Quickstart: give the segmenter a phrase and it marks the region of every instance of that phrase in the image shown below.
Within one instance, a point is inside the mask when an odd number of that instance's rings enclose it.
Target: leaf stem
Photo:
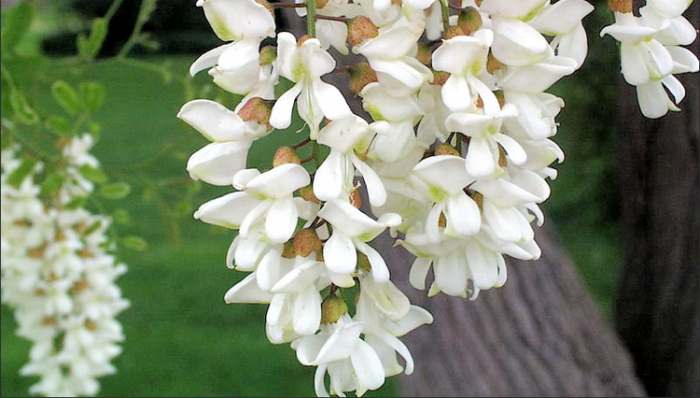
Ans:
[[[448,0],[440,0],[441,11],[442,15],[443,30],[443,34],[447,33],[449,29],[449,15],[450,17],[449,5]]]
[[[312,37],[316,37],[316,0],[306,0],[307,18],[307,34]]]

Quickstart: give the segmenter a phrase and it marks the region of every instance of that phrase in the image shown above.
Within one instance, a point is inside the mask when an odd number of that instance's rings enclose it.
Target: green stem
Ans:
[[[317,170],[320,166],[321,159],[320,158],[320,146],[317,141],[313,141],[312,150],[312,156],[314,160],[315,166]]]
[[[449,18],[450,14],[449,9],[449,5],[448,0],[440,0],[443,28],[443,35],[446,34],[449,28]]]
[[[106,13],[103,18],[108,22],[111,20],[121,6],[123,2],[123,0],[114,0]]]
[[[307,33],[309,36],[316,37],[316,0],[306,0],[307,18]]]
[[[132,49],[138,42],[141,38],[141,32],[145,23],[149,20],[152,13],[154,11],[157,0],[142,0],[138,15],[132,32],[129,38],[118,53],[117,57],[122,58],[127,56]]]

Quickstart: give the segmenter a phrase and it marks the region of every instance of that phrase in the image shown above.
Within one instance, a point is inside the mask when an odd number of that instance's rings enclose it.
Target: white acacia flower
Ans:
[[[523,164],[526,160],[526,154],[519,143],[514,139],[502,132],[502,126],[505,120],[519,116],[517,108],[511,104],[505,104],[502,109],[493,94],[484,92],[481,96],[484,104],[483,113],[460,112],[451,114],[446,121],[447,130],[455,131],[470,137],[469,146],[467,150],[465,165],[467,171],[472,177],[479,178],[488,176],[496,171],[500,155],[499,146],[504,148],[508,158],[516,164]]]
[[[326,201],[346,197],[354,188],[354,178],[356,168],[363,177],[367,188],[370,201],[373,206],[382,206],[386,200],[386,192],[379,176],[364,162],[356,155],[355,151],[362,153],[367,151],[371,134],[369,126],[363,119],[354,115],[348,118],[333,121],[323,128],[319,135],[318,142],[331,148],[330,153],[315,173],[313,185],[315,195],[319,200]]]
[[[190,68],[190,74],[194,75],[203,70],[212,68],[210,71],[215,83],[230,92],[244,95],[249,93],[257,84],[262,73],[259,56],[259,49],[261,41],[266,37],[274,37],[275,31],[275,24],[273,15],[261,4],[253,0],[199,0],[196,4],[204,9],[205,15],[215,33],[221,40],[234,42],[225,44],[209,51],[197,59]],[[271,70],[271,65],[266,67]]]
[[[178,114],[179,118],[187,123],[212,142],[193,154],[188,161],[187,169],[193,179],[202,180],[210,184],[222,186],[232,184],[233,176],[240,170],[245,168],[248,150],[254,140],[267,134],[270,130],[269,126],[262,125],[256,122],[246,122],[236,113],[213,101],[207,100],[194,100],[185,104]]]
[[[416,44],[423,30],[421,25],[417,27],[415,23],[406,18],[402,18],[387,28],[380,28],[377,36],[368,40],[353,48],[353,52],[365,56],[371,67],[377,74],[378,81],[397,97],[414,93],[426,82],[432,80],[432,74],[429,68],[418,61],[414,56],[416,52]]]
[[[448,295],[475,299],[480,291],[503,286],[507,278],[507,273],[505,261],[501,253],[485,235],[481,234],[465,239],[455,239],[446,236],[437,242],[424,233],[415,230],[408,233],[405,240],[399,242],[417,257],[412,265],[409,277],[411,285],[423,291],[426,287],[426,280],[429,269],[433,267],[435,278],[427,295],[432,296],[442,292]]]
[[[413,171],[415,177],[414,184],[424,190],[426,194],[434,204],[428,214],[424,223],[426,232],[430,238],[437,242],[441,239],[440,228],[440,219],[443,213],[446,221],[445,235],[454,237],[458,236],[465,237],[478,233],[481,223],[481,218],[478,206],[463,190],[475,180],[465,171],[464,160],[460,156],[432,156],[418,163]]]
[[[358,396],[362,396],[366,391],[379,389],[384,384],[385,376],[384,367],[378,354],[368,343],[361,339],[360,335],[363,331],[363,324],[353,320],[346,314],[335,323],[322,326],[319,334],[301,337],[293,342],[292,346],[296,351],[299,362],[307,366],[317,366],[315,374],[315,391],[318,397],[325,397],[330,396],[325,386],[325,374],[329,373],[331,393],[344,397],[344,391],[355,391]]]
[[[493,42],[493,32],[487,29],[483,29],[476,32],[471,36],[458,36],[445,41],[432,55],[432,63],[435,70],[449,72],[450,76],[442,87],[442,99],[446,106],[453,112],[467,110],[473,107],[476,99],[480,91],[488,90],[478,76],[485,71],[489,48]]]
[[[324,117],[330,120],[342,119],[352,114],[343,96],[337,88],[321,80],[321,76],[333,71],[336,64],[332,56],[322,49],[318,39],[308,39],[298,45],[293,35],[287,32],[283,32],[278,35],[278,64],[281,75],[295,83],[295,85],[283,94],[274,105],[270,119],[270,123],[274,128],[283,129],[291,125],[292,110],[295,100],[300,117],[309,125],[311,138],[315,140],[318,135],[319,126]]]
[[[195,213],[195,218],[211,224],[239,230],[241,237],[247,237],[257,223],[264,223],[265,229],[265,235],[272,243],[283,243],[291,238],[296,228],[299,214],[296,202],[293,197],[294,192],[310,183],[310,178],[307,171],[300,165],[292,164],[283,164],[261,174],[256,170],[242,170],[236,176],[237,188],[244,190],[223,196],[203,204]]]
[[[593,11],[594,7],[585,0],[561,0],[551,5],[548,0],[546,6],[528,23],[541,33],[548,36],[552,36],[551,47],[556,51],[558,55],[570,58],[576,62],[578,67],[582,66],[587,54],[588,47],[585,29],[582,24],[582,19]]]
[[[379,282],[389,281],[389,271],[381,255],[374,249],[366,243],[374,239],[387,228],[398,226],[401,222],[401,216],[391,213],[385,214],[376,221],[365,214],[346,201],[333,200],[327,202],[317,215],[332,225],[332,233],[328,241],[326,241],[323,250],[323,258],[329,270],[338,274],[347,274],[355,271],[357,264],[357,251],[366,255],[371,265],[373,277]]]
[[[344,22],[320,19],[316,19],[316,36],[320,42],[323,49],[327,49],[332,47],[342,54],[347,55],[349,51],[347,47],[347,39],[348,31],[347,26]],[[329,0],[321,7],[317,7],[316,11],[317,15],[336,17],[341,17],[351,15],[356,7],[347,0]],[[307,14],[305,7],[296,8],[297,15],[304,18]],[[304,3],[304,0],[294,0],[298,4]]]

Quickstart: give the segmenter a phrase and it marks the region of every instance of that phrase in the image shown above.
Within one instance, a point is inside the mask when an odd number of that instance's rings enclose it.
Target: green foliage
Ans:
[[[133,235],[124,237],[121,241],[121,244],[126,248],[130,250],[141,252],[145,251],[148,247],[147,242],[143,238]]]
[[[34,16],[34,8],[31,2],[25,1],[20,1],[19,3],[3,12],[2,31],[1,29],[0,42],[3,56],[9,56],[13,55],[17,46],[29,30]]]
[[[91,181],[100,184],[107,182],[108,176],[101,169],[88,165],[82,165],[79,169],[82,176]]]
[[[108,32],[109,22],[104,18],[95,18],[92,23],[89,36],[82,34],[78,35],[76,45],[78,49],[78,53],[81,58],[85,60],[92,60],[97,56],[103,44]]]
[[[29,158],[25,158],[15,170],[8,176],[7,181],[8,184],[16,188],[18,188],[34,169],[37,163],[36,159]]]
[[[58,80],[52,84],[52,93],[55,100],[63,109],[66,112],[71,115],[75,115],[81,111],[84,107],[83,103],[77,91],[69,84],[62,80]]]
[[[27,99],[23,92],[11,86],[9,96],[9,102],[15,116],[19,122],[28,125],[34,125],[39,121],[39,117],[37,113],[27,100]]]
[[[131,191],[131,187],[128,183],[122,182],[115,182],[102,185],[99,190],[99,194],[102,198],[110,200],[117,200],[122,199],[129,195]]]

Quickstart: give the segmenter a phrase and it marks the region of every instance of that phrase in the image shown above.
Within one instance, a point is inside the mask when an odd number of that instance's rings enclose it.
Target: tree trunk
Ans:
[[[634,359],[638,374],[650,395],[663,395],[700,396],[700,204],[700,74],[680,75],[687,91],[687,97],[681,104],[683,112],[670,114],[659,120],[646,120],[639,112],[634,91],[623,82],[619,103],[620,143],[620,169],[623,206],[623,226],[627,253],[620,283],[616,306],[616,322],[618,330]],[[700,25],[700,4],[695,3],[686,15],[696,27]],[[698,41],[691,46],[691,51],[698,55]]]
[[[405,339],[416,360],[416,373],[401,379],[401,395],[412,396],[637,396],[645,394],[634,374],[628,355],[600,314],[577,276],[572,263],[562,251],[552,232],[546,229],[538,231],[537,240],[543,251],[542,258],[536,262],[509,261],[509,278],[505,287],[484,292],[473,302],[443,295],[428,299],[424,293],[407,286],[402,286],[415,304],[423,306],[435,316],[435,324],[417,329]],[[391,250],[387,256],[397,281],[405,282],[412,257],[400,248]]]

